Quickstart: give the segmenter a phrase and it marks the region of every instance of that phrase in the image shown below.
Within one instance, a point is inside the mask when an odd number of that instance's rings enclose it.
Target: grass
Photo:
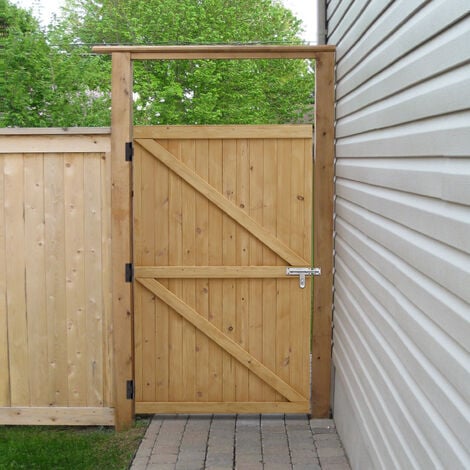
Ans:
[[[0,469],[54,470],[124,470],[128,468],[146,430],[149,420],[137,418],[135,426],[127,432],[116,433],[113,428],[97,427],[50,427],[28,426],[0,426]]]

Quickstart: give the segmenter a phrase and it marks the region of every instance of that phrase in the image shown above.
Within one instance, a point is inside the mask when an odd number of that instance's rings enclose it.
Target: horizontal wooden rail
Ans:
[[[311,124],[300,124],[298,125],[242,125],[226,126],[228,125],[180,126],[176,125],[170,126],[163,125],[159,126],[134,126],[134,138],[171,139],[202,139],[206,140],[215,139],[258,139],[305,138],[312,139],[313,127]]]
[[[111,127],[72,127],[54,128],[0,128],[0,136],[3,135],[88,135],[111,134]]]
[[[229,279],[244,278],[260,279],[267,278],[282,278],[286,277],[286,267],[282,266],[136,266],[135,273],[136,278],[154,278],[171,279],[175,278],[180,279],[186,278],[193,279],[197,278],[201,279],[224,278]]]
[[[110,426],[114,425],[114,409],[109,407],[64,407],[0,407],[0,423],[3,425],[42,425],[67,426],[74,425],[89,426],[93,425],[98,426]]]
[[[43,133],[33,134],[15,134],[10,135],[0,134],[0,154],[10,154],[33,153],[39,154],[56,153],[88,153],[92,154],[100,152],[110,152],[111,148],[110,134],[102,133],[95,134],[91,133],[83,134],[65,134],[47,134]]]
[[[204,402],[136,402],[136,413],[146,414],[165,413],[177,414],[178,413],[206,414],[221,413],[252,413],[256,414],[263,413],[308,413],[309,409],[308,402],[305,401],[299,402]]]
[[[299,45],[187,45],[165,46],[100,46],[92,47],[93,52],[98,53],[110,54],[115,53],[129,53],[132,60],[155,60],[200,59],[202,60],[211,59],[311,59],[319,57],[322,53],[335,51],[335,47],[328,45],[319,46]]]

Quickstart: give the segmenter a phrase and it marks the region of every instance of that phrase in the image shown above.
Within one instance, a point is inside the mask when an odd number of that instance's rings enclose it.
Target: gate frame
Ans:
[[[182,46],[95,46],[92,50],[96,53],[112,54],[111,100],[111,176],[112,180],[111,199],[112,313],[113,359],[115,426],[117,431],[129,428],[133,424],[135,413],[135,401],[133,392],[134,368],[133,323],[133,284],[126,276],[126,265],[133,262],[132,243],[132,164],[126,160],[126,143],[132,143],[133,133],[132,110],[133,73],[132,64],[134,60],[231,59],[315,59],[315,86],[313,224],[314,247],[313,252],[315,266],[321,268],[322,274],[314,279],[313,309],[311,410],[313,418],[328,418],[330,413],[333,278],[334,132],[334,81],[335,46],[328,45],[322,46],[220,45]]]

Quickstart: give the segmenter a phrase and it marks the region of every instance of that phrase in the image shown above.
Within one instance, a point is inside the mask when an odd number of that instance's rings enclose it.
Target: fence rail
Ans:
[[[110,129],[77,129],[0,129],[0,424],[114,424],[112,374],[110,241],[111,237],[111,208]]]

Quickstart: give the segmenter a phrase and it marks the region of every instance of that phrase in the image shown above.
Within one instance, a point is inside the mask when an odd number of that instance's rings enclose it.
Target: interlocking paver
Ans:
[[[315,446],[316,444],[317,449],[324,448],[340,448],[342,447],[340,441],[337,439],[331,439],[333,440],[329,440],[315,441]]]
[[[166,454],[159,453],[155,454],[152,454],[149,461],[150,464],[176,464],[178,456],[177,454]]]
[[[140,458],[136,457],[133,461],[132,465],[132,469],[137,470],[145,470],[147,469],[148,461],[149,461],[148,457],[144,458]]]
[[[336,433],[336,428],[333,420],[310,420],[304,415],[287,416],[275,414],[273,415],[206,415],[202,416],[174,415],[170,416],[158,415],[153,418],[132,464],[132,470],[261,470],[349,470],[349,466],[340,441]]]
[[[319,464],[311,463],[307,463],[309,464],[293,464],[292,469],[295,470],[322,470],[322,469]]]
[[[326,466],[337,465],[349,465],[347,461],[346,457],[343,453],[343,455],[335,456],[324,457],[320,459],[321,463]]]

